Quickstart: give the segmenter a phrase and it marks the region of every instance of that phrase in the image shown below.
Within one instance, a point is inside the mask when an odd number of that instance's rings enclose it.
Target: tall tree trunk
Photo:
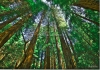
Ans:
[[[67,31],[65,31],[66,34],[70,44],[71,48],[73,52],[73,56],[74,54],[73,58],[73,60],[75,56],[75,60],[77,60],[76,57],[76,53],[74,49],[74,47],[70,38]],[[76,62],[74,60],[74,62],[76,66]]]
[[[99,11],[99,1],[96,2],[96,0],[80,0],[72,5],[82,7],[84,8],[87,9],[96,10],[94,11]]]
[[[23,69],[27,68],[30,68],[31,67],[33,55],[35,46],[38,36],[40,29],[41,24],[43,19],[45,15],[45,10],[42,14],[42,16],[38,25],[35,31],[31,41],[26,51],[26,55],[25,53],[24,58],[21,63],[17,68],[25,68]]]
[[[9,19],[6,21],[0,24],[0,29],[1,29],[5,26],[19,17],[27,12],[28,11],[24,11],[24,9],[23,12],[20,12],[20,15],[18,15],[10,19]],[[27,10],[29,10],[28,8]],[[21,11],[22,11],[22,10],[21,10]]]
[[[60,27],[58,26],[58,22],[55,16],[55,14],[53,10],[53,15],[56,22],[56,25],[58,30],[59,36],[60,39],[63,52],[66,64],[66,68],[70,69],[71,68],[75,68],[76,67],[72,59],[72,56],[70,48],[67,46],[63,37]]]
[[[56,46],[58,59],[58,68],[61,69],[62,69],[61,58],[61,53],[60,48],[58,44],[58,39],[56,35],[55,36]],[[54,32],[56,32],[56,29],[53,23],[54,28]]]
[[[89,19],[80,15],[76,13],[72,12],[74,14],[77,16],[78,16],[84,19],[93,23],[98,26],[99,26],[99,23]]]
[[[18,22],[12,26],[7,30],[4,32],[0,34],[0,49],[8,40],[9,39],[10,39],[16,31],[17,31],[23,26],[25,21],[27,21],[30,16],[31,18],[31,14],[29,14],[25,16],[26,18],[27,16],[27,18],[19,20],[19,22]],[[24,17],[23,17],[23,18],[24,18]]]
[[[45,55],[44,62],[44,69],[46,69],[47,61],[47,51],[45,51]]]
[[[1,24],[0,25],[0,29],[1,29],[8,24],[13,21],[19,17],[19,15],[16,16],[6,21]]]
[[[54,69],[58,69],[56,67],[56,60],[55,51],[54,54],[54,67],[53,65]]]
[[[50,62],[51,60],[50,65],[50,69],[53,69],[54,67],[54,55],[53,53],[51,57],[50,58]]]
[[[11,13],[12,13],[12,11],[8,11],[6,12],[5,12],[1,14],[0,13],[0,17],[5,16],[3,15],[7,15]]]
[[[45,69],[50,69],[50,46],[47,46],[46,51],[46,57],[45,55],[46,59],[45,64]],[[46,39],[46,44],[48,44],[50,39],[49,36],[49,21],[47,27],[47,31],[46,36],[47,34]]]
[[[66,64],[64,58],[62,58],[62,69],[66,69]]]

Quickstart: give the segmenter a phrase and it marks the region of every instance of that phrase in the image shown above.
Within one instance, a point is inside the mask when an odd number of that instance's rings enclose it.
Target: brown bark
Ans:
[[[66,69],[66,64],[64,60],[64,58],[62,58],[62,69]]]
[[[56,58],[54,53],[54,67],[53,65],[54,69],[56,69]]]
[[[47,46],[46,51],[46,55],[45,58],[46,56],[45,65],[45,69],[50,69],[50,46]],[[49,21],[47,27],[47,31],[46,36],[47,34],[46,39],[46,44],[48,44],[50,39],[49,36]]]
[[[99,26],[99,23],[87,18],[80,15],[76,13],[71,12],[74,14],[80,17],[93,23],[98,26]]]
[[[54,18],[56,22],[56,24],[58,31],[61,44],[64,56],[64,57],[66,64],[66,68],[70,69],[71,68],[75,68],[76,67],[73,61],[72,60],[72,56],[70,48],[67,46],[64,39],[61,31],[59,25],[58,27],[58,23],[55,17],[55,15],[53,11]]]
[[[76,57],[76,53],[74,49],[74,47],[70,38],[67,31],[64,32],[66,33],[65,36],[66,34],[70,44],[70,46],[73,52],[74,57],[73,55],[72,58],[74,61],[75,66],[76,64],[77,58]]]
[[[44,69],[46,69],[47,61],[47,52],[45,50],[45,54],[44,63]]]
[[[94,0],[80,0],[72,5],[82,7],[84,8],[87,9],[96,10],[94,11],[99,11],[99,2],[97,2]]]
[[[1,14],[0,13],[0,17],[5,16],[3,15],[7,15],[11,13],[12,13],[12,11],[8,11],[6,12],[5,12]]]
[[[1,29],[8,24],[13,21],[19,17],[19,15],[16,16],[6,21],[1,24],[0,25],[0,29]]]
[[[54,55],[53,52],[50,58],[50,69],[53,69],[54,67]]]
[[[50,49],[48,45],[47,50],[47,62],[46,69],[50,69]]]
[[[24,58],[23,60],[19,66],[17,68],[21,69],[24,68],[25,69],[26,67],[26,69],[31,67],[33,56],[35,46],[38,36],[40,29],[41,24],[45,14],[45,11],[44,11],[41,18],[39,23],[35,31],[31,41],[26,51],[26,55],[25,53]]]
[[[56,69],[56,65],[57,67],[56,62],[56,54],[54,48],[55,50],[55,45],[52,43],[51,53],[51,57],[50,62],[51,60],[50,65],[50,69]]]
[[[12,26],[7,30],[0,34],[0,49],[8,40],[9,39],[10,39],[16,31],[17,31],[23,26],[25,21],[27,21],[30,16],[30,14],[29,14],[24,17],[28,17],[27,18],[19,20],[19,22],[18,22]]]
[[[24,11],[19,13],[21,14],[19,15],[18,15],[10,19],[9,19],[6,21],[0,24],[0,29],[1,29],[11,22],[18,18],[19,17],[27,12],[28,11]],[[22,11],[21,8],[20,10]],[[28,8],[27,10],[29,10]]]
[[[67,31],[65,31],[66,34],[70,44],[71,48],[73,52],[74,55],[75,53],[74,47],[70,38]]]

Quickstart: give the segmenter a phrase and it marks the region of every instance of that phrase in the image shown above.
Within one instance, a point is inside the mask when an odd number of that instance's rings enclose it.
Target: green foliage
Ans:
[[[47,16],[49,16],[50,20],[47,20],[50,22],[49,33],[49,39],[50,39],[48,43],[46,43],[46,37],[47,27],[45,26],[41,26],[38,38],[36,44],[34,48],[35,48],[33,55],[34,56],[33,59],[34,62],[33,63],[31,66],[31,68],[40,68],[40,64],[39,64],[41,57],[40,58],[41,52],[47,51],[46,50],[46,49],[49,45],[50,49],[50,56],[51,56],[55,55],[58,59],[57,54],[56,43],[55,39],[55,35],[57,36],[58,40],[58,45],[60,49],[60,54],[61,52],[62,54],[61,42],[59,38],[59,36],[58,31],[54,32],[54,28],[52,24],[52,23],[57,24],[55,23],[54,22],[54,18],[56,18],[58,23],[57,23],[61,30],[66,31],[66,29],[74,47],[74,49],[76,57],[77,69],[80,68],[98,68],[99,66],[99,36],[100,30],[99,32],[99,27],[92,23],[85,20],[84,20],[76,15],[72,13],[71,12],[71,5],[72,3],[78,1],[76,0],[57,0],[52,0],[53,5],[56,5],[60,6],[60,11],[61,11],[66,15],[67,19],[65,20],[61,14],[62,13],[58,14],[59,10],[54,10],[56,16],[54,17],[53,17],[47,13],[46,17]],[[4,60],[0,62],[0,67],[1,67],[5,66],[5,68],[14,68],[14,66],[16,62],[17,59],[23,55],[25,41],[24,43],[23,39],[22,34],[21,32],[25,29],[31,29],[35,30],[38,24],[36,22],[32,22],[33,19],[29,19],[23,27],[22,29],[21,29],[12,36],[4,45],[1,49],[4,53],[9,53]],[[40,12],[44,10],[48,10],[50,7],[48,6],[40,0],[36,0],[35,2],[32,0],[24,0],[28,3],[29,9],[30,7],[29,11],[36,15]],[[99,12],[85,9],[85,11],[84,15],[88,18],[99,23],[99,19],[98,21],[99,16]],[[5,6],[0,5],[0,13],[11,10],[7,7],[3,7]],[[13,25],[9,24],[4,27],[4,28],[0,30],[0,33],[4,32],[6,30],[12,26]],[[42,64],[44,68],[44,59],[42,59]],[[58,62],[56,58],[56,67],[58,67]],[[1,18],[3,22],[4,20],[6,16],[5,16]],[[15,15],[21,12],[18,11],[17,13],[14,12],[13,14],[15,13]],[[65,21],[68,20],[68,15],[69,17],[69,19],[70,18],[68,23]],[[45,57],[45,54],[42,54],[43,58]],[[65,57],[63,56],[65,55],[61,54],[62,58]],[[12,12],[11,14],[9,16],[12,16]],[[45,24],[43,25],[46,25],[46,23],[44,22]],[[49,11],[50,12],[52,13],[53,12]],[[64,61],[64,59],[61,60]],[[28,35],[27,37],[29,37]],[[70,46],[70,43],[69,44]],[[3,66],[2,65],[3,63]]]
[[[10,9],[11,8],[3,7],[1,4],[0,7],[0,13],[4,12],[5,11],[9,11]]]

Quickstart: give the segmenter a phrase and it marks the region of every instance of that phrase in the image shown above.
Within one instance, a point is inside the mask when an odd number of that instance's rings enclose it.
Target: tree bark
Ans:
[[[29,14],[24,17],[28,17],[27,18],[19,20],[19,22],[18,22],[12,26],[10,26],[12,27],[0,34],[0,49],[8,40],[9,39],[10,39],[16,31],[18,31],[24,24],[24,22],[28,20],[28,18],[32,15]]]
[[[56,57],[54,53],[54,67],[53,65],[54,69],[58,69],[56,67]]]
[[[47,46],[46,49],[46,55],[45,58],[46,56],[45,65],[45,69],[50,69],[50,46]],[[49,22],[48,20],[47,31],[46,36],[47,34],[46,39],[46,44],[48,44],[50,39],[49,36]]]
[[[1,14],[0,13],[0,17],[5,16],[3,15],[7,15],[11,13],[12,13],[12,11],[8,11],[6,12],[5,12]]]
[[[82,7],[86,9],[90,9],[95,11],[99,11],[99,2],[97,2],[94,0],[78,0],[80,1],[75,3],[72,5]]]
[[[70,48],[67,46],[63,37],[60,27],[58,26],[58,22],[55,15],[54,11],[53,10],[53,15],[56,22],[56,24],[58,31],[61,44],[64,56],[66,64],[66,68],[71,69],[71,68],[75,68],[76,67],[74,63],[74,61],[72,61],[72,56]]]
[[[19,17],[19,15],[16,16],[6,21],[1,24],[0,25],[0,29],[1,29],[8,24],[13,21]]]
[[[16,68],[21,69],[23,68],[24,70],[26,68],[27,69],[31,67],[33,55],[35,46],[38,36],[40,29],[41,24],[43,19],[45,15],[45,11],[44,11],[41,18],[39,23],[35,31],[31,41],[26,51],[26,55],[25,53],[24,58],[20,65]]]

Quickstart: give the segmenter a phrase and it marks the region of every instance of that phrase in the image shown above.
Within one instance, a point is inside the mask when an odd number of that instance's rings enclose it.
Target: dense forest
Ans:
[[[0,69],[99,69],[99,52],[100,54],[99,47],[99,32],[100,34],[99,27],[99,21],[100,23],[99,14],[99,0],[0,0]]]

